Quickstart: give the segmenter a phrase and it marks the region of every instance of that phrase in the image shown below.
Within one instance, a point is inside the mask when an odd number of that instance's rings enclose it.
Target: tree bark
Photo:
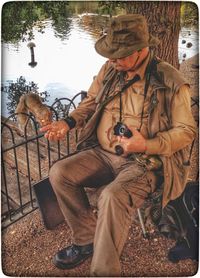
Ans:
[[[160,41],[160,43],[155,49],[155,54],[162,59],[168,62],[177,68],[179,68],[178,53],[178,43],[180,28],[180,12],[181,2],[171,1],[126,1],[125,8],[127,13],[137,13],[141,14],[145,16],[147,20],[150,34],[157,37]]]

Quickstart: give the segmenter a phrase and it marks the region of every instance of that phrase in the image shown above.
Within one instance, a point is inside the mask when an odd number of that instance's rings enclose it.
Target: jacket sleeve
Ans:
[[[196,124],[192,115],[191,108],[191,97],[189,88],[187,85],[183,85],[175,95],[172,101],[172,128],[167,131],[159,132],[157,133],[156,137],[151,139],[147,139],[147,147],[146,154],[157,154],[166,156],[170,156],[174,153],[185,147],[191,143],[195,137],[196,133]]]
[[[94,79],[87,93],[87,94],[86,98],[82,101],[76,109],[70,113],[70,116],[74,118],[76,122],[76,127],[78,128],[82,127],[85,123],[86,120],[91,117],[94,112],[95,112],[96,106],[95,100],[97,95],[100,90],[102,85],[103,85],[103,80],[108,67],[109,67],[109,62],[107,61],[102,67],[99,72],[97,76]]]

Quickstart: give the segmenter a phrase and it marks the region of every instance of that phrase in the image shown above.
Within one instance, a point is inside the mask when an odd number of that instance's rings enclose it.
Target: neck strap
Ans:
[[[120,88],[121,86],[120,91],[120,115],[119,120],[121,123],[122,119],[122,92],[123,92],[129,87],[133,84],[137,82],[138,80],[139,82],[140,77],[137,75],[135,75],[133,79],[129,80],[125,85],[125,80],[124,78],[125,72],[120,72]]]
[[[157,63],[157,60],[153,57],[152,59],[150,56],[150,60],[147,66],[146,71],[146,77],[144,91],[144,97],[142,110],[141,114],[141,118],[139,130],[139,132],[141,128],[143,123],[144,109],[144,105],[146,98],[150,82],[151,75],[154,70]],[[121,88],[120,93],[120,115],[119,120],[121,123],[122,119],[122,108],[123,110],[122,103],[122,92],[125,90],[140,79],[141,78],[137,75],[135,75],[133,79],[129,80],[125,85],[124,76],[124,72],[120,72],[120,84]],[[151,53],[150,55],[152,56]]]

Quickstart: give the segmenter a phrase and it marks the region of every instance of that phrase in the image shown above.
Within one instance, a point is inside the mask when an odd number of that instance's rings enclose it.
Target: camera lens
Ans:
[[[119,129],[119,135],[122,136],[124,135],[126,129],[125,126],[122,125]]]
[[[124,152],[123,148],[119,145],[116,145],[115,147],[115,151],[118,156],[119,154],[119,156],[123,154]]]

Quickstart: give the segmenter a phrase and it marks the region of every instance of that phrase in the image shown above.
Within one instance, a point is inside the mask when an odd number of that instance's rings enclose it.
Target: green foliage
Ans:
[[[65,39],[69,34],[71,26],[71,14],[74,14],[86,12],[90,12],[102,14],[107,14],[111,16],[124,13],[134,12],[134,1],[14,1],[4,3],[2,10],[2,41],[8,43],[12,43],[14,44],[20,41],[34,40],[33,28],[37,28],[39,32],[45,32],[45,20],[51,19],[55,35],[61,39]],[[192,2],[182,2],[181,17],[182,26],[198,24],[198,8],[196,4]],[[155,2],[155,10],[156,8],[157,2]],[[131,11],[129,10],[131,6]]]
[[[183,2],[181,8],[181,25],[184,26],[190,27],[191,26],[198,26],[198,7],[195,3],[191,2]]]
[[[111,18],[114,15],[122,13],[125,11],[126,3],[127,2],[121,1],[99,1],[98,4],[98,13],[101,14],[108,14]]]
[[[69,1],[68,7],[69,11],[73,14],[92,13],[98,13],[98,1]]]
[[[111,16],[117,14],[124,13],[133,13],[138,11],[136,10],[135,9],[135,4],[139,5],[139,1],[104,1],[99,1],[98,4],[99,7],[98,12],[101,14],[108,14]],[[189,27],[194,26],[198,26],[198,6],[193,2],[182,2],[181,7],[181,25]],[[157,9],[158,2],[154,2],[155,9]],[[146,6],[148,7],[149,4],[147,0]],[[130,2],[131,2],[131,6],[130,3]]]
[[[2,37],[3,41],[7,42],[11,42],[15,43],[19,40],[23,40],[22,35],[23,34],[24,34],[28,35],[29,39],[32,39],[33,37],[32,31],[28,29],[30,28],[31,30],[34,19],[37,18],[37,14],[36,14],[32,12],[32,16],[30,18],[30,13],[29,13],[32,8],[32,2],[28,2],[30,3],[24,5],[24,3],[22,2],[8,2],[4,4],[2,11]],[[25,12],[30,11],[28,13]]]
[[[109,14],[110,16],[126,12],[129,13],[130,11],[130,5],[126,5],[129,4],[129,1],[99,1],[99,7],[98,12],[101,14]],[[187,27],[198,25],[198,6],[193,2],[182,2],[181,7],[181,25],[184,26],[189,26]],[[131,13],[134,13],[134,0],[131,4]],[[135,2],[135,3],[139,4],[139,1]]]
[[[18,1],[16,2],[9,2],[5,3],[2,9],[2,41],[8,43],[16,43],[20,41],[25,41],[34,39],[33,32],[33,28],[36,27],[39,32],[44,32],[45,26],[44,22],[41,22],[46,19],[50,19],[53,21],[53,25],[56,35],[59,31],[64,36],[69,33],[69,28],[70,22],[68,19],[68,11],[67,7],[69,2],[61,1]]]
[[[71,25],[71,14],[74,14],[86,12],[91,12],[103,14],[110,14],[111,17],[114,14],[119,13],[119,7],[121,10],[122,6],[121,1],[103,1],[99,2],[93,1],[16,1],[4,3],[2,10],[2,41],[8,43],[12,43],[14,44],[20,41],[26,41],[34,39],[33,28],[37,28],[39,32],[45,32],[45,20],[51,19],[53,28],[56,36],[64,40],[69,34]]]
[[[23,95],[30,92],[33,92],[37,94],[41,97],[42,101],[45,102],[47,101],[49,95],[47,91],[39,93],[37,84],[36,84],[32,81],[28,83],[26,81],[24,77],[20,76],[17,80],[16,83],[11,83],[6,87],[3,88],[3,92],[8,94],[7,97],[8,100],[7,107],[8,112],[10,115],[14,113],[20,98]]]

